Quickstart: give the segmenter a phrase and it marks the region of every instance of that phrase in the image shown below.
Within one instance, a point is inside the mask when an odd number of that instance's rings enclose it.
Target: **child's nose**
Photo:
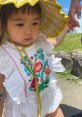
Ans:
[[[29,25],[29,27],[26,27],[24,33],[24,34],[28,35],[26,34],[31,34],[32,33],[32,29]]]

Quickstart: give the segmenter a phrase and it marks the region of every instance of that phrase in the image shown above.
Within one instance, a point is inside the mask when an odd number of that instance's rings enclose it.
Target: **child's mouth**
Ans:
[[[26,38],[23,40],[30,41],[33,39],[31,38]]]

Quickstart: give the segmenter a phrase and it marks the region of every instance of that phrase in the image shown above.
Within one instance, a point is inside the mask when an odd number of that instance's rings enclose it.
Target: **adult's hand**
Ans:
[[[70,9],[68,14],[69,16],[69,26],[71,24],[75,27],[79,27],[79,23],[75,17],[75,14],[78,19],[81,17],[81,6],[80,1],[82,0],[71,0]]]

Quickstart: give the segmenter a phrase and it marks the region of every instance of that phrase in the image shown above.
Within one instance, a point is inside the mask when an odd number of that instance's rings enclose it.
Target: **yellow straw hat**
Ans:
[[[49,37],[54,37],[60,34],[64,28],[68,21],[68,19],[62,11],[61,13],[61,6],[55,1],[57,0],[0,0],[0,6],[7,4],[13,3],[16,7],[17,8],[22,7],[20,6],[24,6],[23,5],[28,3],[29,5],[33,6],[38,2],[40,3],[42,11],[40,12],[42,12],[41,17],[42,15],[41,20],[41,27],[40,27],[42,32],[44,33]]]

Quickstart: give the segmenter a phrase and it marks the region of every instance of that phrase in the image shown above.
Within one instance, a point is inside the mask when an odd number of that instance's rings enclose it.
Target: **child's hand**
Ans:
[[[6,95],[6,91],[3,85],[3,84],[5,77],[5,76],[0,73],[0,117],[2,117],[3,112],[4,102]]]
[[[78,26],[74,23],[76,22],[74,22],[70,20],[69,19],[68,25],[70,30],[72,30],[76,27]]]
[[[3,74],[0,74],[0,104],[3,103],[6,95],[6,92],[4,87],[3,84],[5,77]]]
[[[69,23],[65,26],[64,31],[65,29],[67,33],[74,30],[74,26],[75,28],[76,26],[74,23],[70,22],[71,23],[67,22]]]

